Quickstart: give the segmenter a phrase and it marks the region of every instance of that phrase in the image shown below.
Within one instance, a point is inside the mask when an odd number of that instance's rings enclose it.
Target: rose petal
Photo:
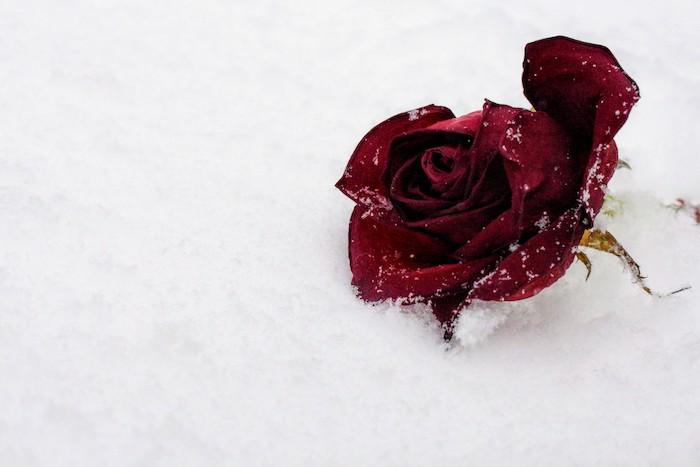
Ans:
[[[525,94],[536,109],[544,111],[562,123],[575,138],[591,152],[584,164],[585,175],[579,197],[584,204],[590,221],[594,219],[602,206],[605,186],[614,172],[617,161],[617,150],[612,139],[627,119],[630,111],[640,97],[637,85],[624,71],[607,47],[582,42],[562,37],[554,37],[526,45],[523,80]]]
[[[468,306],[469,302],[465,297],[465,294],[456,294],[442,297],[437,297],[430,300],[433,314],[440,324],[442,324],[445,330],[445,339],[448,340],[452,337],[454,323],[458,317],[461,310]]]
[[[593,151],[589,160],[585,171],[583,185],[579,192],[578,198],[586,208],[586,212],[590,226],[602,207],[604,201],[605,191],[605,187],[612,176],[617,166],[618,154],[617,147],[614,141],[612,141],[602,147],[600,151],[596,150]]]
[[[454,213],[448,213],[438,216],[411,222],[405,222],[408,227],[426,231],[434,234],[444,239],[454,246],[464,245],[469,240],[473,238],[487,225],[507,208],[509,204],[509,199],[505,196],[500,199],[494,199],[488,204],[479,207],[475,207]]]
[[[571,134],[592,144],[591,149],[609,143],[627,119],[630,110],[640,97],[636,83],[626,74],[608,48],[559,36],[534,42],[526,45],[523,76],[524,93],[537,111],[544,111],[563,124]]]
[[[421,166],[435,193],[442,193],[447,190],[445,188],[449,187],[454,180],[456,175],[455,171],[456,159],[459,158],[461,153],[460,148],[456,148],[451,146],[440,146],[442,147],[432,148],[424,152],[421,158]]]
[[[502,134],[511,116],[521,110],[493,104],[500,111],[491,110],[492,103],[487,102],[484,107],[484,115],[498,113],[499,118],[482,125],[482,111],[477,111],[460,118],[443,121],[423,130],[415,131],[397,139],[392,145],[390,166],[384,176],[384,180],[391,183],[390,196],[394,205],[401,214],[409,227],[432,232],[448,240],[456,247],[462,245],[508,207],[510,200],[510,193],[499,149]],[[452,173],[456,178],[444,196],[436,194],[430,197],[418,192],[414,186],[423,175],[423,168],[418,165],[420,156],[436,148],[448,148],[455,162]],[[469,136],[465,143],[464,136]]]
[[[581,184],[582,177],[578,167],[582,148],[575,146],[566,131],[554,120],[545,113],[522,111],[513,117],[503,136],[500,147],[503,155],[510,163],[504,164],[514,195],[512,204],[522,203],[523,225],[526,230],[536,224],[549,223],[548,219],[554,219],[574,204],[576,194]]]
[[[406,160],[404,164],[398,169],[394,175],[389,192],[392,200],[402,214],[408,219],[417,217],[423,217],[431,213],[440,211],[454,205],[454,202],[436,197],[429,194],[422,190],[420,186],[421,182],[420,177],[425,177],[421,165],[421,155],[418,154]],[[424,183],[429,182],[425,178]]]
[[[466,264],[458,263],[449,258],[450,247],[434,236],[405,228],[397,217],[394,223],[387,222],[386,216],[381,222],[371,216],[364,215],[363,209],[359,206],[354,209],[350,223],[350,261],[353,274],[353,285],[357,286],[362,298],[369,301],[389,299],[414,299],[420,297],[428,298],[437,295],[466,294],[473,281],[485,272],[494,258],[487,258]]]
[[[398,136],[418,129],[425,128],[439,121],[453,118],[454,114],[448,108],[432,105],[424,107],[397,115],[381,123],[372,129],[360,142],[352,155],[343,175],[335,186],[357,203],[371,208],[387,206],[389,203],[387,198],[388,192],[387,188],[381,181],[381,176],[388,163],[388,155],[391,142]]]
[[[506,160],[504,166],[511,192],[510,207],[454,253],[454,257],[465,261],[491,254],[510,245],[518,245],[524,233],[532,235],[548,224],[574,203],[577,190],[581,182],[581,176],[577,172],[577,160],[572,155],[571,140],[559,124],[544,113],[537,113],[488,102],[484,105],[482,129],[475,139],[472,150],[481,155],[497,150]]]
[[[575,251],[585,228],[580,222],[580,209],[573,208],[567,211],[552,224],[510,254],[490,273],[474,285],[468,297],[469,299],[490,300],[517,300],[530,297],[551,285],[563,275],[573,261]]]
[[[442,147],[449,147],[453,155],[457,156],[455,171],[461,171],[465,169],[459,159],[468,152],[473,140],[472,136],[459,133],[450,133],[428,129],[424,129],[411,132],[398,136],[391,144],[387,169],[382,175],[382,181],[385,185],[390,187],[390,195],[394,195],[397,191],[401,192],[406,188],[407,182],[418,178],[417,176],[424,173],[420,162],[425,152]],[[435,195],[429,197],[435,198]]]
[[[482,111],[478,110],[456,118],[441,121],[434,124],[426,129],[430,131],[438,131],[450,133],[455,133],[473,137],[479,129],[482,117]]]
[[[441,236],[457,247],[463,245],[470,240],[510,206],[511,195],[501,156],[495,153],[492,157],[484,158],[474,162],[471,171],[479,176],[462,180],[471,186],[463,187],[463,201],[456,203],[452,202],[451,205],[422,219],[406,223],[410,227],[426,230]]]

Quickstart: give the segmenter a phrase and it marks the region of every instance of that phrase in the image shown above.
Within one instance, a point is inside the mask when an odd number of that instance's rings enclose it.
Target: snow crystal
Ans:
[[[510,141],[515,140],[519,143],[522,144],[522,134],[521,132],[522,126],[518,124],[517,128],[513,129],[514,128],[510,127],[506,130],[506,136]]]
[[[409,118],[410,121],[414,121],[419,119],[419,117],[427,114],[427,110],[425,109],[415,109],[408,112]]]
[[[550,220],[549,215],[545,211],[540,218],[535,222],[535,226],[539,228],[541,230],[548,226],[550,224]]]

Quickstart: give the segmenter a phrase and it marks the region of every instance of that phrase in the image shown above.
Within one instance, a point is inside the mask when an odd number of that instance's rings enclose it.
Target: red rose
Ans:
[[[635,82],[626,75],[608,48],[557,36],[526,45],[523,78],[524,93],[537,112],[486,102],[482,110],[456,118],[448,108],[431,105],[398,115],[374,127],[359,144],[337,186],[357,204],[351,216],[349,254],[354,283],[363,299],[371,301],[396,299],[407,302],[429,302],[448,334],[459,311],[471,300],[516,300],[530,297],[556,281],[568,269],[584,231],[590,228],[602,205],[605,187],[616,167],[617,151],[613,138],[640,97]]]

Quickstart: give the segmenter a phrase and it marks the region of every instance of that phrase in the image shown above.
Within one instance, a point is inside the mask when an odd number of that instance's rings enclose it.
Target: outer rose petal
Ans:
[[[617,160],[617,153],[612,139],[627,119],[630,111],[640,97],[636,83],[626,74],[608,48],[563,37],[555,37],[528,44],[525,50],[523,81],[525,95],[538,111],[544,111],[563,124],[576,140],[590,151],[584,170],[595,177],[584,177],[580,198],[586,207],[588,217],[593,220],[601,208],[604,195],[603,188],[614,172]]]
[[[608,182],[611,178],[617,166],[618,154],[617,147],[614,141],[609,142],[611,143],[605,145],[599,150],[593,151],[587,165],[584,178],[583,184],[579,192],[578,198],[586,208],[586,213],[591,226],[602,206],[604,201],[605,191]]]
[[[565,126],[574,135],[593,142],[593,150],[599,144],[608,144],[627,119],[630,109],[640,99],[636,83],[626,74],[608,48],[559,36],[534,42],[526,45],[523,76],[524,93],[537,110],[546,112]]]
[[[553,223],[508,256],[490,273],[475,284],[469,295],[469,299],[490,300],[517,300],[527,298],[538,293],[543,289],[551,285],[563,275],[573,261],[575,250],[586,227],[579,222],[581,211],[574,208],[569,210]]]
[[[433,105],[429,105],[411,111],[399,114],[375,126],[360,142],[352,155],[341,179],[337,182],[336,187],[357,203],[373,209],[377,207],[385,207],[389,204],[387,187],[381,181],[381,176],[388,163],[388,159],[390,144],[396,137],[411,131],[424,128],[443,120],[454,118],[454,114],[447,108]]]
[[[449,247],[432,236],[404,227],[398,218],[393,224],[385,218],[380,221],[365,213],[362,207],[356,206],[350,219],[350,261],[353,274],[353,285],[357,286],[363,299],[371,301],[390,299],[416,299],[420,297],[424,299],[447,294],[465,297],[472,282],[484,273],[494,258],[488,258],[467,263],[457,263],[449,258]]]
[[[444,120],[434,124],[427,128],[428,130],[443,131],[443,132],[456,133],[468,136],[474,136],[480,126],[482,115],[482,111],[478,110],[462,116],[448,120]]]

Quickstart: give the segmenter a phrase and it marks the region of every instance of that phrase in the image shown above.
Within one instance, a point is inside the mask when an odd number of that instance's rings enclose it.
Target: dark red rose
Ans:
[[[351,215],[349,254],[354,283],[363,299],[373,301],[389,299],[431,303],[435,315],[449,331],[458,312],[472,300],[516,300],[530,297],[557,281],[570,265],[585,229],[590,228],[602,205],[606,185],[616,168],[617,150],[613,138],[639,98],[638,88],[607,48],[558,36],[526,45],[523,78],[524,93],[537,111],[514,108],[486,101],[483,109],[458,118],[447,108],[431,105],[392,117],[372,129],[358,145],[337,187],[358,204]]]

